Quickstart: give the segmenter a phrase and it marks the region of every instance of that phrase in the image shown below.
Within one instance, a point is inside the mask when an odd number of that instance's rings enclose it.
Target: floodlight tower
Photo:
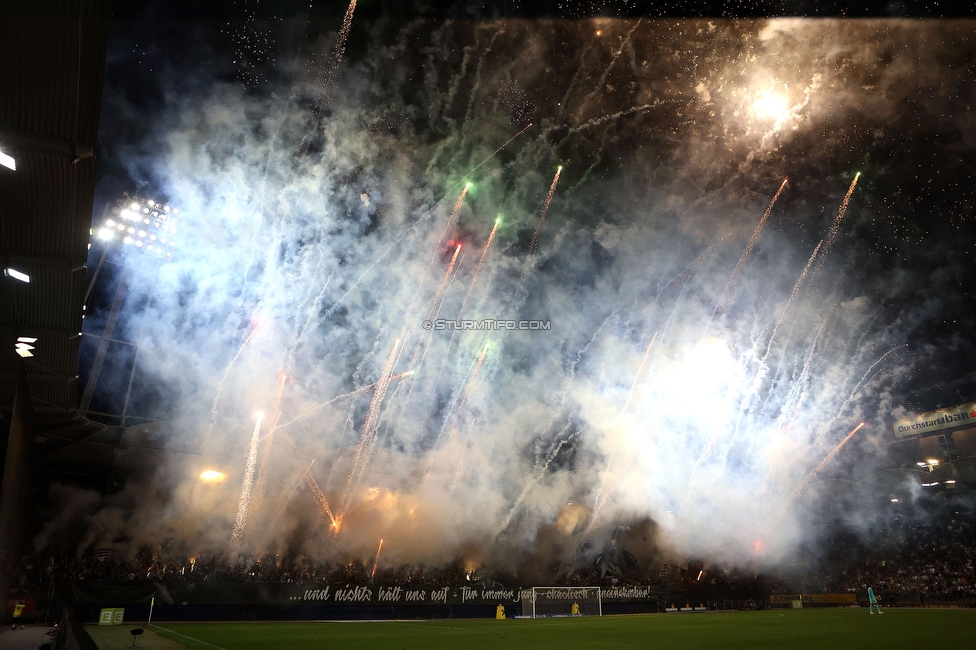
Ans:
[[[110,250],[115,249],[128,253],[137,252],[163,262],[172,261],[175,248],[175,240],[180,210],[150,198],[131,197],[125,196],[105,212],[102,222],[92,230],[92,235],[103,243],[103,252],[93,274],[85,295],[86,306]],[[126,294],[128,270],[124,263],[112,305],[101,336],[85,333],[90,337],[99,339],[99,344],[80,404],[80,411],[88,412],[110,341],[114,341],[112,334]],[[125,425],[128,404],[134,378],[139,349],[138,345],[123,341],[114,342],[131,344],[136,348],[121,416],[121,425]]]

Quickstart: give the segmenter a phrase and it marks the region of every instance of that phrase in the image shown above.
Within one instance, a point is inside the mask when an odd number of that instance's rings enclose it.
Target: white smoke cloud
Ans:
[[[831,254],[790,303],[791,289],[826,230],[851,179],[850,156],[815,134],[864,103],[883,129],[903,71],[917,69],[911,55],[880,71],[854,34],[869,35],[880,50],[891,40],[921,38],[920,32],[899,25],[897,37],[864,24],[654,22],[602,24],[612,43],[594,40],[586,23],[512,22],[437,26],[420,45],[374,43],[365,58],[343,70],[327,106],[323,89],[299,81],[268,99],[216,83],[207,94],[183,98],[154,129],[155,180],[181,214],[174,262],[160,265],[130,255],[140,285],[153,287],[150,309],[130,316],[129,329],[143,332],[140,364],[174,393],[172,431],[203,454],[171,457],[155,472],[173,486],[161,511],[139,501],[153,517],[131,516],[124,522],[184,537],[196,552],[227,546],[255,412],[270,420],[280,372],[287,374],[263,502],[253,505],[243,546],[261,551],[284,543],[296,526],[309,526],[301,553],[322,558],[368,557],[382,536],[388,562],[443,562],[469,552],[508,565],[509,550],[528,551],[540,535],[559,535],[570,554],[587,537],[601,545],[619,523],[652,519],[663,546],[728,562],[776,562],[809,534],[806,508],[816,489],[790,509],[786,500],[809,472],[859,421],[869,422],[860,437],[881,439],[897,376],[910,364],[898,351],[919,316],[887,312],[849,273],[864,253],[848,235],[860,219],[859,190]],[[389,380],[362,481],[355,483],[337,535],[324,515],[308,523],[314,500],[301,481],[305,467],[337,509],[374,391],[334,398],[377,382],[394,345],[402,346]],[[528,332],[427,332],[422,326],[459,240],[459,263],[446,282],[438,317],[454,319],[497,214],[505,215],[464,317],[549,320],[552,329]],[[788,169],[796,170],[745,266],[724,314],[715,307],[753,228]],[[556,166],[566,163],[535,257],[526,248]],[[749,112],[759,93],[786,93],[788,112],[774,122]],[[471,174],[465,174],[520,129],[533,106],[535,126]],[[782,153],[806,141],[817,166],[789,165]],[[466,181],[474,182],[452,230],[439,242],[451,208]],[[230,475],[224,483],[203,486],[196,475],[211,463]],[[475,377],[474,368],[486,338],[490,346]]]

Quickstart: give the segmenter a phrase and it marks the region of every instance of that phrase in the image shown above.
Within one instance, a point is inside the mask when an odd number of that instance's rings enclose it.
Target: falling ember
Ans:
[[[783,513],[791,507],[808,487],[812,481],[826,466],[865,423],[861,422],[824,458],[818,466],[813,469],[810,473],[793,493],[784,509]]]
[[[551,184],[532,238],[529,248],[529,253],[534,254],[537,248],[543,226],[561,173],[562,166],[559,166]]]
[[[703,574],[703,570],[700,570],[700,571],[696,579],[696,581],[700,581]]]
[[[466,195],[472,183],[467,183],[453,206],[447,222],[435,246],[434,250],[428,263],[428,267],[432,264],[437,255],[440,250],[441,245],[453,225],[456,218],[463,204]]]
[[[331,86],[334,82],[344,54],[346,42],[351,28],[352,19],[356,6],[357,0],[351,0],[344,17],[342,26],[339,32],[333,52],[333,61],[327,76],[326,82],[327,86]]]
[[[304,476],[304,480],[316,499],[316,503],[329,518],[333,528],[338,529],[338,523],[336,519],[325,495],[319,487],[317,483],[310,473],[306,472]]]
[[[755,245],[758,240],[764,225],[770,214],[777,200],[788,183],[788,178],[784,178],[783,182],[771,200],[758,223],[729,279],[716,307],[713,317],[724,313],[736,282]]]
[[[379,542],[378,548],[376,554],[373,569],[372,567],[371,578],[374,577],[378,566],[378,562],[384,541],[382,537]]]
[[[478,262],[475,270],[473,274],[458,314],[459,319],[463,313],[470,296],[481,271],[490,248],[497,231],[498,226],[501,220],[501,214],[496,219],[483,250],[482,254]]]
[[[460,252],[462,247],[461,244],[458,244],[447,268],[438,286],[428,311],[428,318],[433,319],[436,315],[440,307],[441,300],[449,282]]]
[[[260,437],[260,432],[263,414],[259,414],[252,434],[237,511],[236,519],[231,538],[231,543],[235,548],[239,548],[243,539],[243,534],[249,512],[256,461]]]

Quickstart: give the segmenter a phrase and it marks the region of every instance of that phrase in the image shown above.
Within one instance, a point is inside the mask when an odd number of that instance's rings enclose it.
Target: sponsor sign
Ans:
[[[976,402],[924,413],[895,421],[893,425],[893,430],[896,438],[904,438],[939,430],[949,429],[970,424],[976,427]]]

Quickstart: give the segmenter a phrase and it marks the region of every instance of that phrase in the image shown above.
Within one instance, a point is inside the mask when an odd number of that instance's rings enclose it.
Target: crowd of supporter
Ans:
[[[612,549],[569,569],[557,566],[532,576],[532,583],[571,586],[651,585],[663,592],[676,589],[704,589],[730,599],[789,593],[862,593],[871,585],[877,593],[904,596],[943,598],[976,599],[976,527],[953,523],[939,529],[906,527],[894,544],[865,544],[850,536],[835,538],[818,560],[791,571],[761,571],[755,567],[722,568],[705,562],[670,562],[637,558],[623,549]],[[8,561],[4,569],[11,578],[12,598],[31,596],[51,603],[68,596],[70,583],[98,580],[119,581],[147,580],[236,582],[240,581],[333,584],[378,584],[423,587],[455,586],[477,582],[491,587],[524,583],[517,575],[493,573],[489,567],[468,568],[460,561],[442,567],[379,566],[374,570],[372,561],[321,564],[304,557],[282,562],[274,555],[254,557],[245,554],[193,557],[177,554],[161,557],[147,548],[126,559],[112,549],[88,549],[80,554],[54,549]]]

